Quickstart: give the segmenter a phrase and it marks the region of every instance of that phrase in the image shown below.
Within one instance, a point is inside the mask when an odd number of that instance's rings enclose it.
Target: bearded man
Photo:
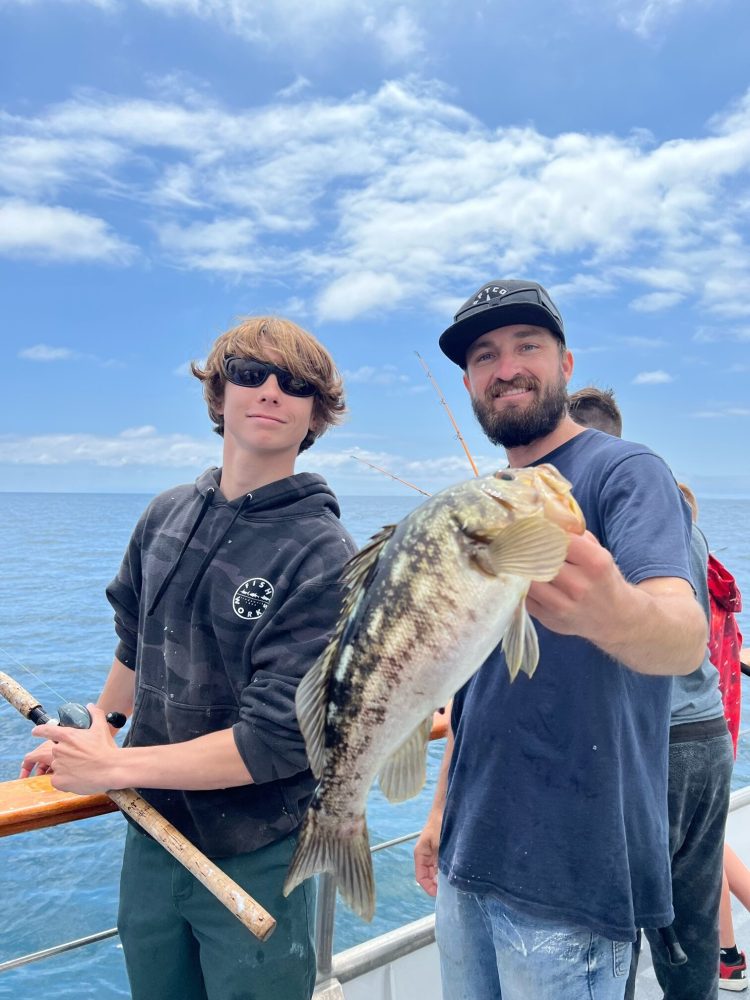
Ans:
[[[667,806],[667,774],[671,676],[692,672],[702,660],[706,641],[706,619],[695,598],[690,575],[690,519],[668,466],[647,448],[575,424],[567,412],[567,384],[574,370],[561,315],[545,289],[534,281],[506,280],[486,283],[464,304],[440,339],[441,350],[460,368],[478,420],[490,441],[505,448],[511,468],[551,462],[571,483],[590,530],[571,539],[567,560],[553,582],[531,584],[526,604],[539,636],[540,661],[533,679],[522,674],[511,684],[500,647],[453,699],[450,738],[433,808],[415,850],[416,878],[429,894],[437,894],[436,927],[445,1000],[623,999],[637,926],[663,928],[672,923]]]

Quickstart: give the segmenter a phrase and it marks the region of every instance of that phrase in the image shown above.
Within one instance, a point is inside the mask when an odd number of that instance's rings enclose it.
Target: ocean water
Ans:
[[[103,589],[115,573],[133,527],[149,497],[136,494],[0,494],[0,550],[4,556],[0,582],[0,669],[15,677],[52,711],[63,701],[94,700],[113,658],[114,643],[110,609]],[[0,840],[0,962],[115,926],[119,868],[125,821],[115,814]],[[27,1000],[43,995],[59,998],[93,996],[100,1000],[129,996],[121,951],[116,938],[0,975],[0,998]],[[342,906],[338,910],[334,948],[338,951],[432,911],[432,902],[415,884],[409,843],[374,855],[378,902],[374,923],[367,926]],[[748,603],[739,624],[750,645],[750,499],[700,498],[700,523],[713,550],[735,575]],[[396,806],[388,804],[375,788],[368,805],[368,822],[373,844],[419,829],[429,809],[442,750],[440,743],[431,745],[427,786],[417,798]],[[343,521],[360,545],[384,524],[396,522],[422,499],[416,495],[341,498]],[[0,700],[0,780],[15,779],[22,754],[33,745],[29,723]],[[735,769],[735,788],[750,782],[750,738],[743,739]],[[750,684],[744,698],[744,726],[750,727]]]

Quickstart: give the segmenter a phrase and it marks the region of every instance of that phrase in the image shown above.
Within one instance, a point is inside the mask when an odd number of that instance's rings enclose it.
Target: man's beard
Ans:
[[[567,385],[562,372],[557,382],[549,386],[528,405],[505,406],[500,410],[494,409],[493,402],[503,389],[510,387],[530,389],[539,393],[540,382],[536,379],[519,376],[508,382],[498,379],[489,386],[483,399],[472,398],[472,406],[477,420],[490,441],[507,449],[526,446],[550,433],[557,427],[567,408]]]

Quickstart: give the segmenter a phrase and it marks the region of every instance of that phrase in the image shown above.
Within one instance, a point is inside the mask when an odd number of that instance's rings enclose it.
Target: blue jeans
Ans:
[[[540,918],[511,909],[496,896],[464,892],[450,885],[446,877],[439,878],[436,912],[436,933],[440,956],[444,1000],[528,1000],[532,997],[553,1000],[622,1000],[630,966],[631,942],[612,941],[585,928]]]

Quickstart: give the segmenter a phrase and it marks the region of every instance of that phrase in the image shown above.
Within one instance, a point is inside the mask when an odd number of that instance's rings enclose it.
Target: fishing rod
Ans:
[[[196,847],[141,796],[133,789],[107,790],[106,795],[191,873],[259,940],[265,941],[275,929],[276,921],[261,905]],[[90,713],[84,705],[68,702],[61,706],[56,720],[48,714],[39,701],[10,676],[0,671],[0,695],[24,717],[37,724],[51,722],[60,726],[79,729],[89,729],[92,721]],[[112,726],[123,725],[126,720],[122,713],[109,713],[107,719]]]
[[[417,486],[376,465],[369,462],[356,455],[352,454],[351,457],[361,462],[371,468],[379,472],[380,472],[394,480],[407,486],[425,496],[430,498],[431,494],[423,490]]]
[[[470,453],[467,445],[461,433],[444,396],[429,368],[419,353],[420,352],[414,351],[426,373],[430,381],[438,394],[440,402],[444,407],[448,415],[452,425],[469,461],[475,476],[479,477],[479,471]]]

